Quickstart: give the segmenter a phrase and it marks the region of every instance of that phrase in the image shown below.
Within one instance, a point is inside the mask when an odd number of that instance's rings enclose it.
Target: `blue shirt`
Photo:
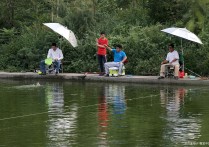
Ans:
[[[112,49],[112,51],[114,54],[114,62],[121,62],[124,58],[125,56],[126,58],[126,55],[124,51],[117,52],[116,49]]]

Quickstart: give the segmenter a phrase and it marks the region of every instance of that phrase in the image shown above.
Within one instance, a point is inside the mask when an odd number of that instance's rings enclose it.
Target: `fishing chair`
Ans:
[[[55,62],[51,62],[53,63],[50,65],[46,65],[46,73],[50,74],[54,74],[56,70],[56,66]],[[62,61],[60,64],[59,73],[62,73],[63,69],[62,71]]]
[[[175,66],[173,65],[166,65],[165,70],[165,77],[168,78],[174,78],[174,74]]]
[[[166,65],[165,70],[165,77],[168,78],[174,78],[175,76],[174,77],[175,73],[175,66],[173,65]],[[182,71],[183,64],[182,66],[180,63],[179,71]]]

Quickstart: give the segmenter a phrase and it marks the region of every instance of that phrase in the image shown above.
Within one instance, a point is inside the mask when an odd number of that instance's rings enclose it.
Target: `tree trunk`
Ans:
[[[54,12],[53,6],[54,8],[53,1],[54,0],[51,0],[51,20],[53,23],[54,19],[54,13],[53,10]]]
[[[93,15],[95,18],[96,10],[96,0],[93,0]]]
[[[9,27],[13,27],[14,25],[14,0],[6,0],[7,7],[8,11],[8,20],[7,20]]]
[[[133,0],[132,3],[133,3],[133,7],[136,8],[137,8],[137,0]]]
[[[57,1],[57,19],[59,15],[59,5],[60,1],[58,0]]]

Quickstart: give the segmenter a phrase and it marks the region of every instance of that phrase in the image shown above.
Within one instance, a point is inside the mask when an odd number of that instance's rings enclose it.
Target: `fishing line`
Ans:
[[[0,121],[14,119],[21,118],[33,116],[37,115],[41,115],[49,112],[40,112],[42,113],[37,113],[25,115],[12,117],[4,118],[0,119]]]
[[[0,121],[8,120],[21,118],[33,116],[46,114],[50,112],[46,111],[44,112],[36,113],[24,115],[12,117],[4,118],[0,119]],[[105,102],[103,103],[95,104],[91,105],[83,106],[78,107],[78,109],[91,107],[100,105],[101,104],[110,104],[113,102]],[[135,98],[129,99],[125,99],[128,100],[132,100],[146,98],[151,97],[155,97],[161,95],[159,94],[155,95],[153,95],[142,97]],[[68,109],[70,109],[69,107]]]
[[[15,119],[27,117],[39,115],[41,115],[46,114],[51,112],[48,111],[44,111],[46,112],[35,113],[24,115],[12,117],[5,118],[1,118],[0,121]],[[112,100],[111,102],[107,102],[94,104],[85,106],[82,106],[78,107],[78,109],[91,107],[96,106],[103,104],[112,104]],[[155,94],[157,95],[152,95],[141,97],[126,99],[124,100],[128,101],[140,99],[152,97],[156,97],[161,95],[159,94]],[[193,90],[208,90],[208,88],[196,88],[194,89],[190,89]],[[71,108],[66,108],[68,109],[64,109],[67,110]],[[189,88],[188,90],[190,90]]]

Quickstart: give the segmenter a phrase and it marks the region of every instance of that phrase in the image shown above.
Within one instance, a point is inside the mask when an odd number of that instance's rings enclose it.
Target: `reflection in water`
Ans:
[[[50,141],[51,146],[52,145],[56,144],[60,146],[67,146],[71,144],[69,137],[74,137],[77,120],[77,106],[78,105],[74,104],[71,105],[69,110],[67,111],[64,110],[64,98],[63,85],[58,83],[50,85],[46,88],[46,92],[48,101],[49,113],[49,122],[48,127],[49,125],[48,132],[48,137]]]
[[[110,84],[105,87],[105,95],[107,99],[108,103],[113,104],[113,108],[114,114],[122,114],[124,113],[126,109],[125,96],[125,86],[120,85],[116,85]]]
[[[104,87],[103,86],[100,92],[100,94],[98,98],[98,116],[99,130],[99,134],[98,138],[100,139],[99,144],[102,145],[107,145],[107,136],[108,120],[108,106],[106,100]]]
[[[19,83],[0,83],[0,141],[0,146],[28,146],[46,146],[50,147],[81,146],[88,147],[101,146],[115,146],[124,147],[151,146],[155,147],[160,146],[184,146],[188,144],[192,146],[191,142],[197,142],[204,141],[207,147],[208,141],[209,128],[207,124],[208,120],[209,109],[208,105],[209,101],[209,91],[207,87],[192,88],[188,90],[184,88],[170,87],[166,88],[160,87],[130,84],[117,84],[64,82],[47,82],[41,81],[42,87],[33,89],[27,88],[22,89],[10,88],[18,85],[28,85],[36,82],[26,81],[22,81]]]
[[[108,109],[112,108],[109,106],[108,108],[108,103],[109,105],[113,105],[113,118],[118,115],[121,115],[125,113],[126,106],[125,99],[125,86],[110,84],[101,88],[100,94],[98,98],[98,111],[99,133],[98,138],[100,139],[99,144],[99,145],[106,146],[108,145],[108,124],[109,118]]]
[[[179,143],[181,144],[190,141],[197,140],[200,136],[200,126],[201,128],[200,120],[191,115],[186,118],[183,116],[182,110],[184,106],[184,98],[187,93],[187,90],[183,88],[180,88],[176,89],[165,89],[160,91],[161,101],[161,106],[166,108],[166,114],[165,118],[167,121],[167,126],[165,136],[164,134],[165,139],[168,139],[175,143]]]

